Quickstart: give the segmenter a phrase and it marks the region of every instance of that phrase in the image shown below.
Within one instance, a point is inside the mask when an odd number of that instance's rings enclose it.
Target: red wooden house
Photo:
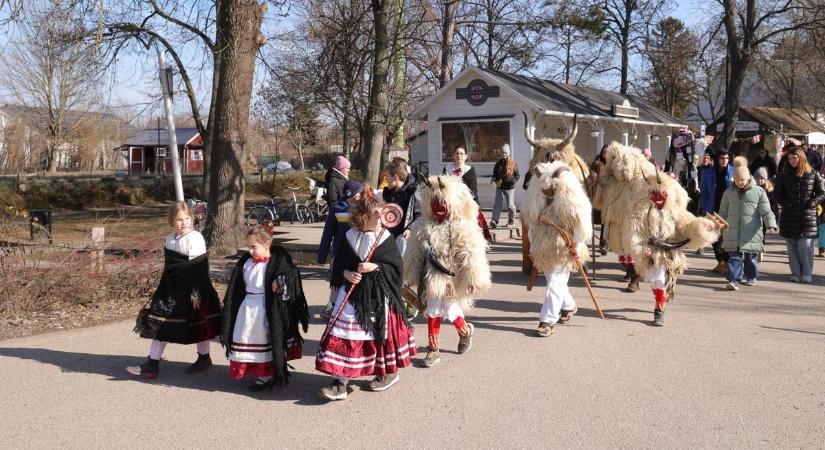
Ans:
[[[148,128],[140,131],[128,139],[116,150],[122,154],[122,162],[121,169],[132,175],[138,175],[147,173],[158,174],[172,174],[172,156],[168,150],[168,137],[167,130],[163,128]],[[203,139],[196,128],[180,128],[175,131],[182,174],[203,174]]]

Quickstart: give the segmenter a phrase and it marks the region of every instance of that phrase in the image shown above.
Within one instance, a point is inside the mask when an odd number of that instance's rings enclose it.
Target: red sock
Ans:
[[[428,325],[428,331],[429,335],[440,336],[441,317],[427,317]]]
[[[664,289],[653,288],[652,290],[654,295],[657,309],[663,310],[668,300]]]
[[[460,331],[464,329],[465,325],[465,321],[463,317],[458,317],[453,323],[456,329]]]

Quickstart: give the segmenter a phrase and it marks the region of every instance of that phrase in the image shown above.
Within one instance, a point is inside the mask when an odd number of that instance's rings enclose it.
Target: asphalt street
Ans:
[[[651,327],[653,298],[646,284],[637,294],[623,293],[615,254],[600,258],[593,284],[608,320],[600,321],[578,275],[571,278],[572,292],[580,307],[578,316],[548,339],[534,336],[544,292],[543,278],[529,294],[520,268],[518,240],[495,245],[489,255],[494,276],[494,288],[482,296],[468,318],[477,328],[472,349],[464,355],[456,355],[457,336],[451,325],[442,326],[442,362],[432,369],[421,368],[427,329],[421,318],[414,323],[420,352],[415,367],[403,370],[401,382],[382,394],[366,391],[367,380],[356,382],[348,400],[332,403],[323,402],[317,393],[331,378],[314,370],[314,356],[323,326],[316,317],[329,295],[324,271],[305,270],[305,285],[314,319],[307,337],[304,359],[293,362],[294,375],[288,387],[251,395],[243,384],[230,379],[222,348],[213,343],[214,369],[202,374],[186,376],[182,371],[195,357],[195,347],[168,346],[158,379],[151,381],[133,380],[123,368],[143,362],[149,344],[131,332],[132,321],[0,342],[0,440],[3,448],[609,448],[822,448],[825,444],[825,278],[816,275],[812,286],[787,282],[784,248],[774,241],[762,267],[758,286],[725,292],[723,278],[709,273],[713,256],[690,255],[691,268],[678,283],[677,299],[669,305],[666,328]],[[825,261],[818,259],[814,270],[821,275]]]

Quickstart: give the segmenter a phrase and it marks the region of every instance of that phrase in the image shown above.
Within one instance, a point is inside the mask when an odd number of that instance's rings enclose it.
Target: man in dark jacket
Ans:
[[[722,149],[717,152],[716,157],[716,176],[714,206],[714,211],[718,211],[721,204],[722,197],[724,193],[731,185],[733,177],[733,167],[730,163],[730,153],[726,150]],[[711,270],[716,273],[727,274],[728,270],[728,254],[722,247],[722,240],[721,236],[713,245],[714,254],[718,264]]]
[[[760,152],[758,157],[750,164],[749,169],[750,173],[754,174],[761,167],[765,167],[767,174],[767,180],[774,180],[777,173],[777,165],[775,159],[769,154],[768,150],[764,149],[760,151]]]
[[[823,160],[822,157],[817,149],[813,146],[807,146],[806,156],[809,164],[815,173],[822,173]]]
[[[325,176],[325,179],[327,191],[327,196],[326,200],[328,205],[334,205],[340,200],[344,199],[344,185],[349,179],[348,177],[351,165],[350,161],[345,157],[339,154],[336,158],[334,167],[329,170]]]

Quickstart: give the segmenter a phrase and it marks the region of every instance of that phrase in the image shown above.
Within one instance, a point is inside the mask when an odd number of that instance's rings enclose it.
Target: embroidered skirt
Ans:
[[[397,372],[401,368],[411,365],[411,359],[417,352],[412,328],[407,326],[400,314],[390,308],[385,318],[386,322],[387,338],[385,342],[374,339],[372,333],[356,320],[354,308],[348,303],[338,318],[332,326],[332,330],[320,344],[316,362],[316,369],[333,376],[345,378],[354,378],[379,375],[384,376]],[[346,291],[341,288],[334,311],[338,311]]]

